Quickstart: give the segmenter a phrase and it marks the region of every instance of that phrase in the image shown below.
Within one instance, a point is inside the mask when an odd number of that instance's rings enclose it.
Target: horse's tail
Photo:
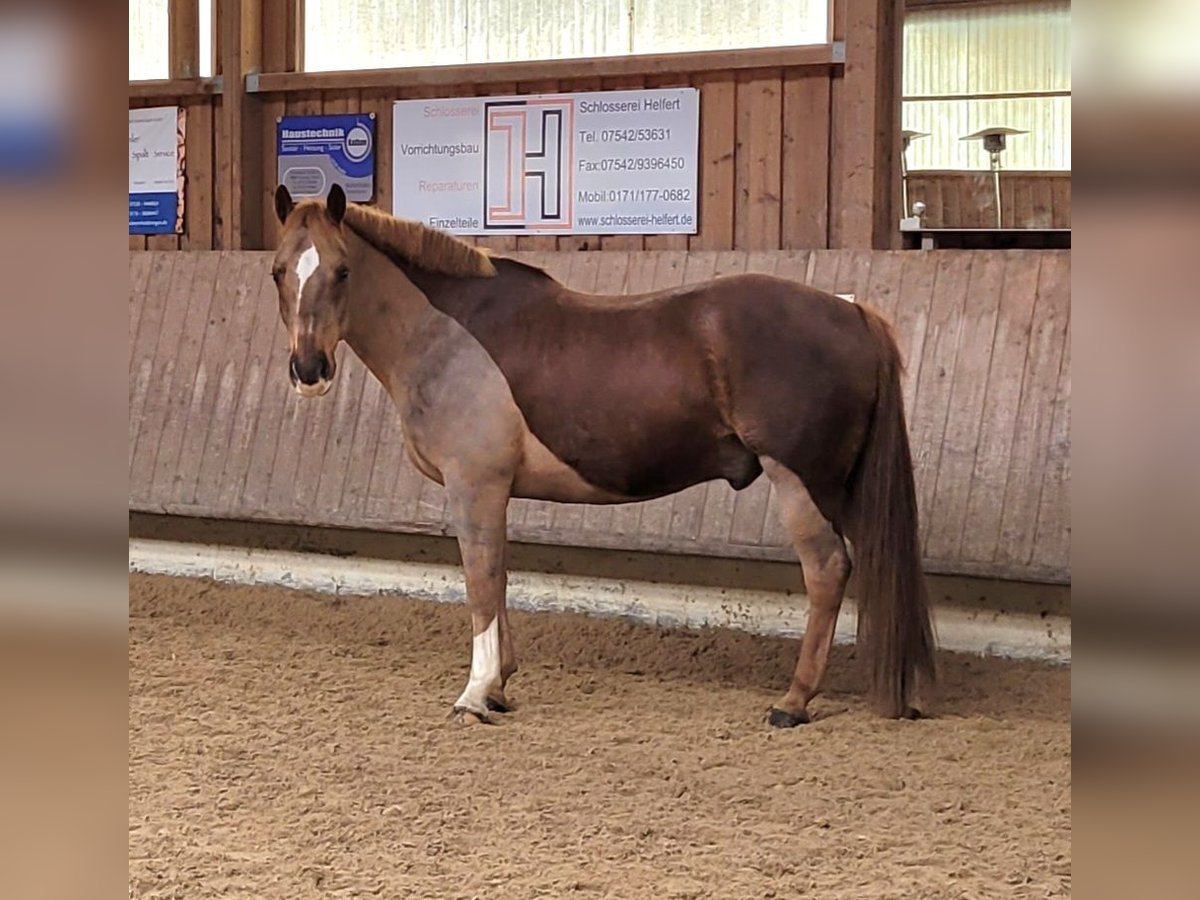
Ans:
[[[872,701],[880,713],[893,718],[909,714],[910,700],[918,675],[934,681],[934,645],[926,585],[922,570],[917,506],[912,460],[901,391],[902,358],[890,326],[880,313],[860,305],[878,359],[876,401],[866,439],[849,485],[846,530],[853,546],[858,612],[858,646],[869,667]]]

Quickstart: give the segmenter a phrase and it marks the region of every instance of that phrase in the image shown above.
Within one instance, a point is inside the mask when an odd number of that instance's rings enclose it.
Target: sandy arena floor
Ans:
[[[913,722],[878,720],[864,708],[861,680],[846,649],[836,650],[826,695],[814,702],[815,723],[784,733],[767,728],[762,714],[787,683],[795,657],[794,643],[731,632],[667,632],[607,619],[513,614],[522,666],[508,693],[520,707],[496,726],[452,727],[445,720],[469,668],[469,626],[464,608],[392,599],[342,599],[285,591],[134,575],[130,583],[129,857],[131,898],[602,898],[921,898],[1039,898],[1071,895],[1069,670],[943,655],[943,695],[937,718]]]

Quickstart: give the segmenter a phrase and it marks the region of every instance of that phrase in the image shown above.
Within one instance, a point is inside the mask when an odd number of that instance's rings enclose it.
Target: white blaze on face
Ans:
[[[500,651],[498,631],[498,618],[494,618],[487,629],[473,637],[471,668],[468,685],[454,706],[482,713],[487,711],[486,703],[489,692],[500,684]]]
[[[298,278],[297,299],[297,316],[299,316],[300,302],[306,282],[317,269],[320,263],[319,255],[314,245],[310,245],[298,258],[296,268]]]

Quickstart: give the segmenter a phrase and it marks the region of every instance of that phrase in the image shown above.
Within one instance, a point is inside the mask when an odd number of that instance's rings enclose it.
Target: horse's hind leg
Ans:
[[[769,723],[777,727],[792,727],[809,721],[807,704],[819,692],[834,637],[837,620],[850,571],[850,563],[844,541],[818,509],[800,478],[788,468],[772,458],[762,457],[763,468],[777,490],[781,518],[789,533],[803,570],[809,606],[806,628],[801,641],[799,657],[788,691],[770,710]]]
[[[473,633],[471,667],[467,685],[454,706],[453,715],[456,721],[468,721],[472,718],[487,722],[489,709],[503,710],[508,707],[503,692],[506,660],[515,671],[515,660],[512,656],[511,636],[507,632],[507,618],[504,612],[506,583],[506,516],[509,493],[508,483],[481,484],[447,478],[447,488],[463,564]]]

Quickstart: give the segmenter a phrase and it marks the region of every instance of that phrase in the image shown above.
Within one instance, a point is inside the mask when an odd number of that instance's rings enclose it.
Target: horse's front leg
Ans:
[[[472,479],[447,479],[446,485],[464,569],[473,634],[471,665],[468,683],[453,707],[453,719],[460,722],[487,721],[489,709],[505,710],[507,706],[503,690],[505,680],[516,668],[505,612],[506,568],[506,518],[510,484],[497,481],[481,483]]]

